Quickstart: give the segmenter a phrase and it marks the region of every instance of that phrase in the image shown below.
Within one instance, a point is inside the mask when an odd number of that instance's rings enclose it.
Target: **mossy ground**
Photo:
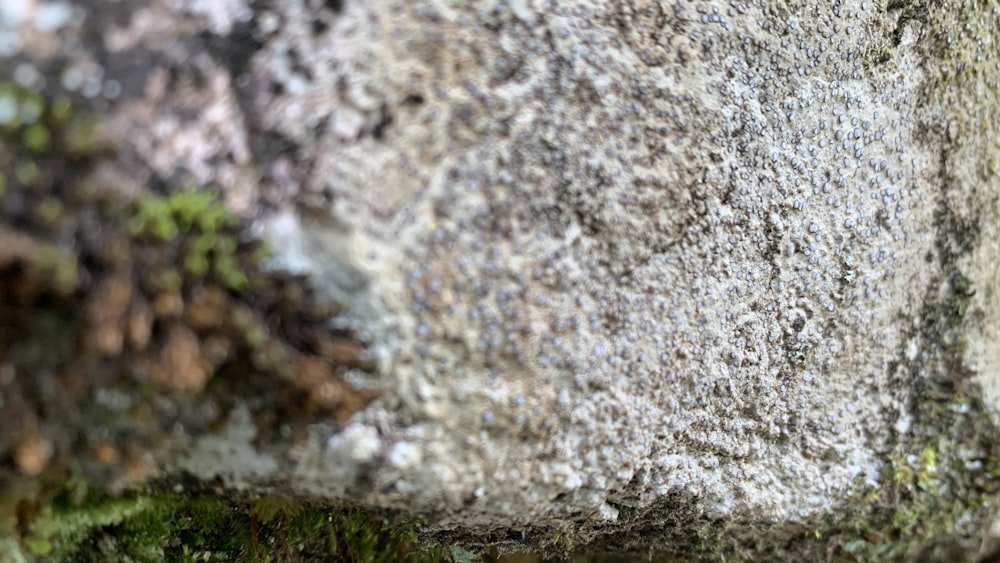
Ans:
[[[160,492],[136,496],[114,497],[92,492],[74,500],[68,491],[52,500],[26,529],[21,541],[30,555],[46,560],[67,561],[179,561],[344,561],[377,563],[399,561],[449,561],[450,555],[441,549],[420,552],[412,522],[392,526],[357,509],[345,508],[323,508],[292,499],[269,497],[240,501],[215,497]]]
[[[54,497],[20,534],[18,555],[25,560],[89,562],[257,562],[301,562],[340,561],[358,563],[428,562],[433,563],[539,563],[543,561],[566,561],[572,563],[609,563],[631,561],[654,561],[662,563],[682,560],[677,558],[628,555],[567,555],[545,557],[531,553],[499,554],[495,550],[473,551],[458,545],[441,545],[427,542],[418,534],[418,520],[378,516],[355,507],[328,507],[288,497],[233,498],[175,490],[109,496],[79,483]],[[0,559],[14,552],[5,553],[3,539],[0,535]]]

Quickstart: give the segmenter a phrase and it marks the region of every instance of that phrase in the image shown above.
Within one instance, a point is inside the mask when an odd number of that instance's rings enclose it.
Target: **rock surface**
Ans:
[[[271,487],[312,499],[343,500],[422,516],[430,531],[457,530],[467,543],[518,543],[517,533],[617,534],[668,519],[768,523],[791,527],[835,514],[907,467],[919,489],[945,490],[918,477],[939,468],[921,456],[931,435],[955,446],[939,471],[984,472],[994,452],[965,444],[927,412],[955,410],[989,433],[1000,406],[997,280],[998,99],[997,5],[843,2],[478,1],[212,2],[51,3],[21,0],[0,11],[14,74],[30,84],[37,74],[86,98],[107,114],[106,133],[121,139],[137,170],[169,184],[217,184],[229,209],[252,218],[258,233],[278,250],[274,266],[303,274],[347,311],[334,322],[365,341],[375,368],[341,370],[357,389],[380,388],[382,396],[345,423],[316,423],[293,445],[261,444],[247,408],[235,407],[225,430],[193,439],[185,456],[163,468],[249,490]],[[971,511],[953,533],[976,542],[989,523]],[[624,547],[649,547],[658,540],[648,533]]]

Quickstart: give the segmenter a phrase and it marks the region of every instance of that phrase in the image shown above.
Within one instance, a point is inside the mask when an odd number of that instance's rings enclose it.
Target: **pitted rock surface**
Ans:
[[[904,376],[891,370],[905,350],[915,359],[924,349],[916,331],[924,295],[941,276],[935,263],[934,207],[920,203],[939,197],[938,148],[921,133],[921,75],[915,24],[847,2],[821,7],[648,3],[480,3],[477,9],[391,3],[348,6],[322,34],[309,32],[304,7],[275,11],[283,29],[302,29],[280,46],[290,54],[321,53],[294,72],[275,51],[262,55],[255,75],[304,89],[262,94],[256,101],[269,125],[317,151],[316,165],[300,189],[330,199],[326,228],[286,218],[275,221],[274,236],[301,250],[285,257],[342,295],[362,295],[357,322],[373,330],[391,395],[312,455],[332,461],[352,450],[377,463],[371,502],[444,511],[457,521],[583,517],[614,520],[620,507],[640,507],[673,490],[696,495],[708,515],[750,511],[774,519],[800,518],[823,509],[857,482],[876,478],[878,439],[889,440],[909,401]],[[340,496],[351,479],[324,480],[322,463],[298,470],[302,486],[314,494]],[[875,29],[889,34],[898,24],[901,39],[888,61],[876,61]],[[366,280],[356,285],[337,283],[343,263]]]
[[[921,382],[948,375],[957,350],[968,350],[990,407],[999,405],[991,337],[998,318],[993,290],[966,295],[957,280],[995,284],[996,124],[989,118],[996,105],[996,7],[887,5],[855,0],[813,3],[502,0],[321,2],[311,0],[196,2],[148,0],[113,15],[85,1],[59,26],[75,29],[100,17],[105,30],[96,60],[70,60],[61,85],[107,97],[114,110],[109,126],[155,177],[217,184],[230,208],[257,219],[258,230],[278,250],[275,265],[303,273],[350,312],[342,322],[369,343],[377,373],[345,373],[359,387],[380,387],[384,395],[345,425],[320,425],[288,452],[255,443],[251,420],[237,410],[227,431],[203,440],[179,468],[238,487],[284,485],[297,495],[419,513],[430,528],[528,529],[610,525],[668,498],[682,497],[703,517],[795,522],[821,514],[877,480],[894,445],[907,440]],[[36,59],[52,51],[32,0],[0,11],[0,37]],[[942,342],[948,295],[969,297],[976,325],[965,340]],[[113,69],[129,54],[149,67]],[[97,62],[118,82],[101,85]]]

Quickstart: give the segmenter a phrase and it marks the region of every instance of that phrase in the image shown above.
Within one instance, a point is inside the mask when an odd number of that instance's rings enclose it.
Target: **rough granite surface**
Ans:
[[[105,17],[102,62],[74,59],[62,75],[63,87],[109,99],[112,130],[156,176],[219,185],[230,208],[254,219],[277,251],[275,266],[306,273],[326,294],[349,307],[345,322],[369,343],[377,374],[349,374],[357,385],[383,388],[383,396],[345,425],[320,426],[287,452],[255,444],[250,419],[237,410],[226,433],[203,439],[177,467],[239,488],[281,484],[300,494],[422,513],[431,527],[612,525],[622,514],[680,493],[711,519],[751,515],[758,521],[797,521],[821,514],[877,479],[889,450],[910,431],[915,382],[945,370],[934,335],[923,329],[929,302],[951,291],[956,267],[977,286],[966,352],[989,405],[1000,406],[997,297],[996,132],[986,108],[996,103],[994,10],[951,38],[947,6],[917,17],[904,6],[852,0],[827,2],[481,1],[150,1],[77,5],[21,0],[0,9],[0,48],[12,40],[26,57],[50,58],[52,37]],[[982,245],[951,249],[945,217],[980,228]],[[950,56],[978,70],[948,89]],[[56,5],[68,9],[65,21],[44,21],[41,14]],[[181,63],[193,77],[170,74]],[[931,50],[946,41],[954,55]]]

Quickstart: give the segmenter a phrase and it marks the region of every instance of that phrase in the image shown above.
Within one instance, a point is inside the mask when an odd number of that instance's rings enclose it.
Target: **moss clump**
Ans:
[[[66,492],[58,496],[23,527],[24,532],[18,539],[21,554],[46,560],[83,562],[116,561],[152,562],[165,561],[191,562],[218,561],[343,561],[371,563],[387,563],[401,561],[470,561],[474,559],[470,551],[438,548],[420,549],[414,521],[405,521],[392,525],[359,509],[346,507],[323,507],[287,497],[266,497],[250,500],[234,501],[213,497],[159,492],[116,499],[90,489],[83,495]],[[461,556],[455,559],[452,550]]]
[[[821,539],[828,551],[862,561],[901,560],[966,560],[981,539],[982,527],[992,513],[989,504],[1000,491],[1000,482],[989,468],[998,462],[993,446],[997,436],[980,404],[957,395],[939,404],[943,409],[924,408],[917,416],[923,418],[912,442],[898,445],[889,455],[877,485],[863,488],[835,521],[829,521]]]
[[[238,243],[231,234],[238,222],[218,200],[216,194],[211,191],[189,189],[163,197],[142,196],[134,202],[134,212],[129,222],[129,229],[133,236],[149,239],[160,244],[169,244],[180,240],[183,247],[181,251],[184,270],[189,277],[196,279],[206,278],[209,274],[231,291],[244,291],[248,282],[247,274],[237,265],[238,259],[236,254]],[[263,254],[258,254],[253,260],[263,259]]]

